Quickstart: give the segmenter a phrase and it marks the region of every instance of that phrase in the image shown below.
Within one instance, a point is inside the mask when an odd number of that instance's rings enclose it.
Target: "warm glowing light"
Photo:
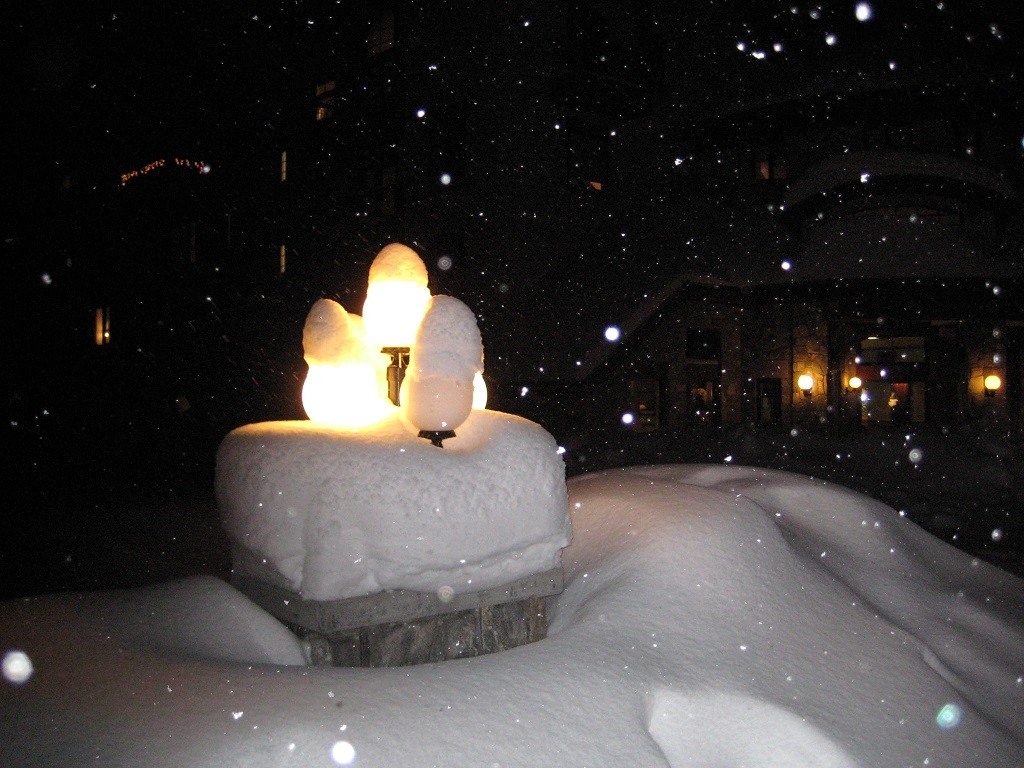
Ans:
[[[798,377],[798,387],[806,393],[809,393],[813,388],[813,377],[808,374],[804,374]]]
[[[472,408],[475,410],[482,410],[486,409],[488,394],[486,384],[483,378],[482,372],[478,371],[475,375],[473,381],[473,387]]]
[[[848,384],[851,389],[858,389],[862,387],[862,382],[860,378],[856,376],[852,376],[849,380]]]
[[[416,252],[404,245],[393,243],[382,249],[371,265],[366,299],[363,308],[363,312],[368,344],[379,349],[386,347],[411,347],[430,298],[425,265]]]
[[[314,421],[336,427],[357,428],[374,423],[394,412],[394,407],[387,401],[376,364],[379,357],[366,348],[362,318],[349,314],[340,304],[329,299],[322,299],[313,304],[303,328],[303,344],[304,358],[309,368],[302,390],[302,403],[307,416]]]
[[[312,306],[303,329],[303,354],[309,369],[302,390],[302,404],[310,420],[347,429],[368,426],[395,414],[399,402],[407,422],[424,432],[452,431],[463,423],[473,409],[486,409],[487,388],[483,378],[483,345],[473,312],[455,297],[429,295],[425,265],[414,251],[396,242],[382,249],[371,266],[363,317],[348,313],[338,302],[322,298]],[[397,378],[391,368],[400,365]]]
[[[1002,382],[999,376],[993,374],[985,377],[984,384],[985,389],[989,391],[994,391],[1000,388]]]
[[[310,365],[302,390],[302,402],[305,413],[311,420],[332,426],[351,428],[367,426],[384,418],[394,412],[394,407],[387,401],[381,398],[377,372],[372,365],[365,363],[345,363],[337,365]]]

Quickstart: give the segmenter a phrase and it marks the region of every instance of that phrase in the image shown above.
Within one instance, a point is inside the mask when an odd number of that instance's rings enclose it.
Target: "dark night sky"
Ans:
[[[54,1],[16,5],[5,21],[4,52],[14,143],[8,159],[20,173],[63,175],[69,164],[76,171],[119,171],[119,166],[143,163],[169,148],[187,154],[214,154],[239,142],[279,116],[285,99],[304,86],[311,63],[333,44],[344,44],[346,19],[328,3],[203,3],[180,7],[109,0],[69,4]],[[748,97],[762,89],[767,94],[784,83],[795,89],[809,70],[818,78],[856,78],[894,58],[921,69],[922,74],[941,80],[944,70],[990,72],[993,79],[1006,78],[1006,53],[1019,49],[1021,11],[1016,1],[901,3],[897,10],[879,2],[871,23],[856,22],[853,2],[822,3],[822,20],[790,12],[791,2],[748,0],[695,8],[691,29],[658,31],[671,44],[694,40],[700,43],[677,86],[688,111],[703,103],[724,110],[733,94],[720,72],[736,66],[735,41],[769,50],[773,40],[786,41],[780,60],[731,80]],[[823,42],[823,31],[833,30],[841,41],[834,51]],[[952,42],[969,40],[968,55],[950,53]]]

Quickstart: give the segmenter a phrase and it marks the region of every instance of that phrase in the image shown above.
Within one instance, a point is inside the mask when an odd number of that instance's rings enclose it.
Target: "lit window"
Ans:
[[[95,309],[95,344],[101,346],[109,344],[110,340],[110,307]]]
[[[286,272],[287,252],[286,245],[282,244],[279,249],[279,270],[280,274],[284,274]]]
[[[760,148],[754,151],[753,158],[753,174],[755,179],[770,180],[785,179],[787,175],[786,162],[784,158],[779,157],[774,153],[763,148]]]
[[[631,379],[629,383],[629,393],[631,421],[625,423],[638,431],[656,430],[659,426],[660,394],[660,386],[658,381],[654,379]]]
[[[286,180],[287,176],[287,152],[282,150],[280,161],[280,179],[282,182]]]
[[[317,107],[315,113],[317,121],[323,121],[328,119],[332,116],[335,103],[334,93],[336,85],[334,80],[316,86]]]

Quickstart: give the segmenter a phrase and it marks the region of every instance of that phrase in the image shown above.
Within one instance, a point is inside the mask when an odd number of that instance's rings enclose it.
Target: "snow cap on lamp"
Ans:
[[[404,415],[419,430],[429,432],[453,431],[466,420],[473,406],[474,381],[483,370],[483,345],[474,314],[464,303],[454,297],[438,295],[431,298],[411,349],[409,370],[406,375],[401,401]]]

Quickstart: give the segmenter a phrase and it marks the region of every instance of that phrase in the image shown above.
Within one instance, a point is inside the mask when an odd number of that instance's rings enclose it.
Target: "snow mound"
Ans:
[[[935,540],[890,508],[842,488],[798,475],[751,468],[679,465],[635,468],[578,476],[567,483],[574,539],[564,553],[566,590],[549,603],[549,638],[497,654],[437,664],[378,670],[252,665],[149,653],[128,631],[152,600],[134,613],[115,608],[130,594],[66,595],[0,604],[2,644],[28,654],[36,673],[24,684],[0,684],[0,764],[166,766],[335,766],[339,755],[357,765],[533,766],[620,765],[641,768],[743,766],[1020,768],[1024,740],[1024,582]],[[181,629],[213,635],[230,630],[231,621]],[[186,616],[191,592],[180,593]]]
[[[655,692],[651,697],[648,727],[672,768],[707,764],[693,761],[694,755],[716,755],[718,765],[770,768],[855,768],[857,763],[847,756],[840,746],[805,720],[782,707],[769,704],[756,698],[716,692],[688,695],[664,689]]]
[[[210,576],[196,576],[162,584],[132,589],[69,595],[50,595],[23,601],[25,606],[44,612],[51,608],[59,624],[44,627],[51,637],[40,640],[72,641],[86,637],[102,637],[116,647],[147,647],[178,656],[252,664],[266,664],[282,666],[304,665],[306,661],[299,639],[272,616],[224,581]],[[69,634],[66,627],[75,627],[75,634]]]

